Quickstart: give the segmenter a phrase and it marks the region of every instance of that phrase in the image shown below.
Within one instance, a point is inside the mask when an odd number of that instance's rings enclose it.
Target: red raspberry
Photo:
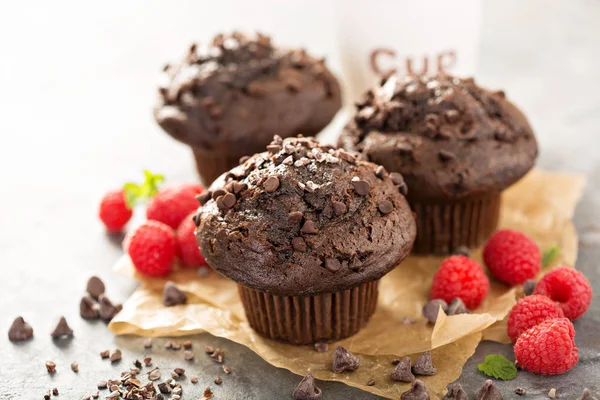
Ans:
[[[123,228],[130,219],[133,213],[131,209],[127,206],[123,190],[116,190],[107,193],[101,200],[99,211],[99,217],[106,227],[109,232],[121,232]]]
[[[535,242],[528,236],[524,233],[512,230],[500,230],[493,234],[486,244],[483,253],[484,262],[493,276],[500,281],[512,286],[522,284],[527,280],[533,278],[539,273],[541,266],[541,253],[539,248]]]
[[[489,290],[489,281],[480,264],[470,258],[460,255],[455,255],[445,259],[435,275],[433,281],[430,294],[430,299],[441,299],[449,303],[454,299],[458,297],[463,301],[468,308],[472,310],[478,307],[487,295]]]
[[[564,314],[561,308],[558,304],[547,297],[539,295],[533,295],[520,299],[510,312],[508,320],[508,335],[514,344],[519,336],[524,332],[534,326],[548,319],[560,318],[564,318]]]
[[[545,321],[531,328],[523,333],[518,339],[514,347],[514,351],[517,362],[521,367],[531,372],[544,375],[555,375],[565,373],[574,367],[577,363],[579,359],[578,350],[574,341],[575,331],[572,323],[566,318],[558,318]]]
[[[207,264],[205,259],[201,253],[196,239],[195,230],[196,226],[192,218],[195,213],[192,213],[182,221],[176,232],[178,247],[178,255],[184,266],[189,267],[196,267]]]
[[[175,230],[186,216],[197,209],[200,206],[195,197],[203,191],[202,186],[195,184],[190,184],[172,188],[168,188],[159,192],[155,197],[150,200],[146,212],[147,219],[159,221],[168,225]]]
[[[592,298],[592,289],[589,282],[581,272],[567,267],[558,267],[547,273],[537,284],[533,293],[546,296],[560,304],[565,316],[573,321],[585,313],[590,305]]]
[[[168,274],[172,269],[173,262],[175,258],[177,250],[176,238],[173,230],[168,226],[162,223],[155,221],[148,221],[140,226],[125,239],[124,244],[131,259],[135,267],[140,273],[150,276],[162,276]]]

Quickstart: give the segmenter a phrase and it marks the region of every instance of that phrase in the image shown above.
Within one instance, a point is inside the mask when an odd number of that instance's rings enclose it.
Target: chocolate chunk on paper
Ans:
[[[425,376],[429,376],[436,375],[437,371],[433,364],[431,355],[431,351],[427,351],[417,358],[413,364],[411,369],[414,375],[418,375]]]
[[[410,357],[404,357],[393,369],[389,375],[392,380],[402,382],[409,383],[415,380],[415,376],[413,374],[411,370],[411,361]]]
[[[179,289],[174,282],[170,281],[165,284],[163,292],[163,304],[168,307],[184,304],[187,302],[187,298],[186,294]]]
[[[338,373],[355,371],[359,368],[360,364],[359,359],[350,352],[341,346],[337,346],[334,352],[333,360],[333,364],[332,368],[334,372]]]

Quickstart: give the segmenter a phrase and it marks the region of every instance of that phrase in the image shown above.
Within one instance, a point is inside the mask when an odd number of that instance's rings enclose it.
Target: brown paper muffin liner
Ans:
[[[240,152],[227,153],[223,151],[212,150],[196,147],[192,147],[192,149],[195,159],[197,170],[203,182],[207,186],[209,185],[222,174],[239,165],[240,158],[248,154]]]
[[[411,202],[411,207],[416,214],[417,228],[417,236],[413,249],[414,253],[429,254],[448,254],[460,246],[466,246],[470,248],[475,248],[483,244],[488,237],[496,230],[499,219],[501,197],[499,192],[488,195],[455,202],[439,203],[427,203]]]
[[[378,281],[372,281],[344,291],[313,296],[302,297],[294,296],[276,296],[238,285],[240,295],[250,326],[261,335],[274,340],[283,341],[298,345],[339,340],[353,335],[366,325],[375,310],[378,296]]]

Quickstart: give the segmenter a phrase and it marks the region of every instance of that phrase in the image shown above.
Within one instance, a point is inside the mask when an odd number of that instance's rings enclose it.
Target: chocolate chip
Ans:
[[[172,391],[172,389],[170,385],[169,386],[166,382],[162,382],[157,385],[159,391],[164,394],[170,394]]]
[[[520,396],[524,395],[526,394],[526,390],[524,388],[518,387],[515,389],[515,393]],[[582,400],[585,398],[581,397],[583,398],[581,398],[577,400]],[[588,400],[592,400],[590,399],[585,399]],[[454,399],[450,399],[448,400],[452,400]]]
[[[306,252],[307,248],[307,244],[306,243],[302,237],[296,237],[292,239],[291,243],[294,250],[302,252]]]
[[[56,370],[56,364],[52,361],[47,361],[45,364],[46,368],[48,373],[54,373]]]
[[[23,318],[19,316],[13,322],[9,329],[8,334],[9,340],[14,341],[22,341],[30,339],[33,337],[33,329]]]
[[[185,351],[184,352],[184,359],[189,361],[190,360],[194,359],[194,353],[192,351],[188,350],[187,350]]]
[[[220,385],[222,382],[222,378],[219,376],[218,376],[214,379],[214,383],[218,385]]]
[[[379,202],[378,207],[379,211],[383,214],[386,215],[393,211],[394,207],[393,203],[391,201],[387,200],[383,200]]]
[[[349,266],[350,270],[354,271],[355,272],[359,272],[361,271],[363,267],[363,263],[362,262],[359,258],[355,257],[350,261]]]
[[[470,257],[470,250],[468,247],[464,246],[458,246],[460,247],[455,248],[453,252],[451,253],[454,255],[461,255],[466,257]]]
[[[153,381],[157,380],[161,378],[161,374],[159,369],[157,368],[155,368],[148,373],[148,379],[152,381]]]
[[[423,382],[419,380],[415,380],[412,384],[409,390],[401,394],[401,400],[429,400],[430,397],[425,386]]]
[[[468,397],[465,391],[462,387],[460,383],[454,383],[442,400],[468,400]]]
[[[215,190],[212,194],[212,199],[216,201],[219,197],[224,196],[227,192],[223,189],[217,189],[219,190]]]
[[[312,220],[306,220],[301,229],[301,233],[308,234],[314,234],[318,233],[318,230],[315,224]]]
[[[369,183],[363,180],[359,180],[356,176],[351,182],[357,194],[364,196],[368,195],[370,187]]]
[[[212,193],[211,191],[207,191],[195,197],[199,201],[200,205],[205,205],[212,197]]]
[[[194,384],[198,383],[198,377],[194,376],[192,377],[191,377],[190,381],[193,385]]]
[[[322,342],[318,342],[314,344],[314,346],[317,352],[327,352],[329,347],[327,343]]]
[[[295,400],[320,400],[322,397],[322,391],[316,386],[314,378],[309,372],[300,382],[297,386],[292,394],[292,398]]]
[[[280,151],[283,148],[279,145],[275,144],[271,144],[267,146],[267,150],[272,154],[274,154]]]
[[[55,396],[58,396],[59,395],[59,391],[58,388],[54,387],[52,390],[52,394]]]
[[[294,166],[297,167],[302,167],[307,165],[310,163],[310,159],[306,158],[307,157],[302,157],[294,162]]]
[[[422,312],[423,316],[431,323],[434,324],[437,320],[438,315],[440,306],[445,313],[448,309],[448,304],[444,300],[440,299],[434,299],[429,301],[423,306]]]
[[[73,335],[73,331],[68,324],[64,316],[62,316],[54,330],[50,333],[53,338],[60,338],[66,336],[71,336]]]
[[[536,284],[537,286],[537,281],[533,280],[528,280],[523,283],[523,291],[525,296],[529,296],[533,294],[535,290]]]
[[[280,184],[280,182],[277,176],[271,176],[264,182],[263,186],[264,190],[268,193],[271,193],[276,191]]]
[[[383,166],[379,165],[375,170],[375,176],[380,179],[383,179],[385,176],[387,172]]]
[[[233,180],[232,185],[233,193],[237,195],[243,191],[247,189],[248,185],[245,183]]]
[[[337,201],[333,201],[332,204],[333,211],[335,216],[339,216],[347,212],[347,207],[344,203]]]
[[[78,363],[74,362],[72,362],[70,367],[73,372],[77,372],[79,371],[79,367]]]
[[[583,391],[582,396],[577,399],[578,400],[597,400],[597,398],[593,396],[592,392],[587,388],[586,387]]]
[[[121,350],[117,349],[112,353],[111,353],[110,357],[110,361],[112,362],[116,362],[120,360],[121,360],[122,356]]]
[[[406,383],[414,381],[415,378],[411,371],[411,360],[409,357],[405,357],[402,359],[397,361],[396,365],[392,370],[389,375],[392,380]]]
[[[291,224],[297,224],[301,222],[303,217],[303,216],[302,212],[298,211],[293,211],[288,214],[288,222]]]
[[[339,260],[332,258],[327,258],[325,261],[325,268],[330,271],[333,272],[337,272],[341,267],[341,263]]]
[[[237,200],[235,195],[232,193],[228,193],[223,196],[223,200],[222,200],[225,207],[229,208],[228,209],[232,208],[235,204]]]
[[[456,110],[448,110],[444,112],[444,116],[447,122],[449,123],[453,123],[457,122],[460,116],[459,112]]]
[[[108,384],[109,383],[105,380],[100,380],[97,384],[97,388],[99,389],[103,389],[107,388]]]
[[[101,352],[100,351],[100,355],[102,359],[105,359],[109,357],[110,356],[110,352],[109,350],[105,350]]]
[[[446,150],[443,149],[438,152],[438,156],[441,162],[447,162],[455,160],[456,158],[455,154],[447,150]]]
[[[213,398],[213,393],[209,386],[206,386],[204,389],[203,396],[207,399]]]
[[[353,155],[343,150],[338,150],[337,155],[340,158],[350,163],[355,163],[356,161],[356,157]]]
[[[450,315],[466,314],[470,313],[469,309],[466,306],[463,301],[459,298],[455,298],[449,303],[447,311],[447,315],[452,316]]]
[[[408,192],[408,189],[403,177],[400,173],[395,172],[391,172],[393,173],[390,173],[390,177],[394,185],[399,189],[400,193],[406,196]]]
[[[152,358],[150,357],[145,357],[143,361],[145,366],[147,367],[152,365]]]
[[[120,307],[118,305],[116,306],[103,294],[99,296],[99,307],[100,305],[99,313],[101,318],[108,322],[113,319],[116,314],[120,311]]]
[[[360,363],[359,359],[350,352],[341,346],[337,346],[334,352],[333,360],[333,364],[332,368],[335,373],[339,373],[347,371],[354,371],[360,367]]]
[[[474,400],[501,400],[502,396],[500,392],[491,379],[487,379],[484,384],[479,390],[475,392]]]
[[[93,276],[88,280],[87,285],[87,291],[90,295],[90,296],[96,300],[98,300],[98,299],[100,295],[105,293],[105,286],[102,280],[95,276]]]
[[[91,320],[99,318],[99,306],[88,294],[81,299],[80,304],[80,316],[84,319]]]
[[[416,375],[429,376],[435,375],[437,371],[432,362],[431,353],[427,351],[417,358],[413,364],[412,369],[412,373]]]

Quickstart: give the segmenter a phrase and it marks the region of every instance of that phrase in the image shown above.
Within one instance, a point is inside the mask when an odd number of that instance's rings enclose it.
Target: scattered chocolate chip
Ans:
[[[444,300],[440,299],[434,299],[429,301],[423,306],[422,313],[425,318],[434,325],[437,320],[438,314],[441,305],[442,310],[446,313],[448,309],[448,304]]]
[[[393,183],[399,190],[402,195],[406,196],[408,192],[408,188],[406,184],[402,175],[396,172],[393,172],[389,175]]]
[[[350,352],[341,346],[337,346],[334,352],[333,361],[333,366],[332,368],[334,372],[339,373],[347,371],[353,371],[359,368],[360,364],[360,360]]]
[[[190,381],[193,385],[194,384],[198,383],[198,378],[196,376],[192,376],[194,377],[191,377]]]
[[[14,341],[22,341],[30,339],[33,337],[33,329],[23,318],[19,316],[13,322],[9,329],[8,334],[9,340]]]
[[[385,168],[382,166],[380,165],[376,167],[375,172],[375,176],[380,179],[383,179],[385,176],[387,172]]]
[[[320,400],[322,397],[322,391],[316,386],[314,378],[310,372],[300,381],[292,394],[292,398],[295,400]]]
[[[100,380],[97,384],[97,388],[99,389],[103,389],[107,388],[108,383],[107,382],[106,380]]]
[[[442,400],[468,400],[468,397],[465,391],[462,387],[460,383],[454,383]]]
[[[161,378],[161,374],[159,369],[157,367],[149,372],[148,373],[148,379],[152,381],[155,381]]]
[[[515,392],[516,394],[521,396],[526,394],[526,390],[524,388],[518,387],[515,390]],[[578,400],[580,400],[579,398]]]
[[[361,260],[357,257],[356,257],[350,261],[349,266],[350,270],[354,271],[355,272],[359,272],[362,270],[363,266],[363,264]]]
[[[578,400],[597,400],[597,398],[593,396],[592,392],[587,388],[586,387],[583,391],[582,396],[577,399]]]
[[[237,195],[248,188],[248,185],[245,183],[237,181],[233,181],[232,184],[233,193]]]
[[[337,272],[341,267],[341,263],[339,260],[332,258],[327,258],[325,261],[325,268],[331,272]]]
[[[528,280],[523,283],[523,291],[525,296],[529,296],[533,294],[536,286],[537,285],[537,281],[533,280]]]
[[[270,193],[275,192],[279,186],[280,185],[279,178],[275,176],[271,176],[264,182],[263,187],[265,191],[265,192]]]
[[[49,390],[48,392],[44,394],[44,400],[50,400],[51,398],[51,394]]]
[[[100,355],[102,359],[109,358],[110,354],[110,351],[109,350],[105,350],[101,352],[100,351]]]
[[[306,234],[314,234],[318,233],[318,230],[315,224],[312,220],[306,220],[301,229],[300,232]]]
[[[212,360],[218,363],[222,363],[224,359],[224,351],[218,348],[214,350],[215,351],[208,355]]]
[[[209,346],[206,346],[205,349],[205,353],[207,354],[211,354],[215,351],[213,347]]]
[[[173,372],[174,372],[179,376],[184,375],[185,373],[185,369],[178,367],[179,368],[175,368]]]
[[[333,201],[332,204],[333,211],[335,216],[339,216],[347,212],[347,207],[344,203],[337,201]]]
[[[452,316],[452,315],[465,314],[470,313],[463,301],[459,298],[455,298],[449,303],[447,311],[447,315]]]
[[[406,383],[414,381],[415,377],[411,371],[411,360],[409,357],[405,357],[400,360],[395,360],[392,362],[395,366],[390,373],[389,376],[392,380],[402,382],[406,382]]]
[[[214,383],[218,385],[220,385],[222,382],[222,378],[219,376],[218,376],[214,379]]]
[[[172,341],[170,347],[171,350],[177,351],[181,349],[181,345],[176,341]]]
[[[152,338],[146,338],[144,341],[144,348],[152,348]]]
[[[501,400],[502,396],[500,392],[491,379],[487,379],[484,384],[479,390],[475,392],[475,396],[474,400]]]
[[[45,364],[46,368],[48,373],[54,373],[56,370],[56,364],[52,361],[47,361]]]
[[[423,382],[419,380],[414,380],[409,390],[401,394],[401,400],[429,400],[430,397],[425,386]]]
[[[213,398],[213,393],[210,387],[208,386],[207,385],[204,389],[203,396],[207,399]]]
[[[142,364],[137,358],[133,363],[134,365],[138,370],[142,368]]]
[[[212,199],[216,201],[219,197],[224,196],[227,192],[223,189],[216,189],[212,194]]]
[[[319,342],[318,342],[314,344],[314,346],[317,352],[327,352],[329,347],[327,343]]]
[[[293,156],[289,155],[291,156],[286,157],[282,162],[283,165],[292,165],[294,162]]]
[[[188,350],[184,351],[184,359],[189,361],[190,360],[194,359],[194,353],[191,351]]]
[[[145,366],[147,367],[152,365],[152,358],[150,357],[145,357],[143,361]]]
[[[368,195],[370,187],[369,183],[363,180],[361,180],[355,177],[351,182],[357,194],[364,196]]]
[[[455,154],[447,150],[443,149],[438,152],[438,156],[441,162],[447,162],[455,160],[456,158]]]
[[[237,200],[235,195],[232,193],[228,193],[224,195],[222,199],[224,206],[228,209],[232,208],[235,204]]]
[[[52,395],[57,396],[59,395],[59,391],[58,388],[54,387],[53,389],[52,387]]]
[[[179,289],[173,281],[168,281],[165,285],[163,291],[163,304],[168,307],[184,304],[187,302],[187,298],[186,294]]]
[[[170,385],[169,385],[165,382],[161,382],[160,384],[159,382],[157,386],[160,393],[166,394],[170,394],[172,391],[172,389]]]
[[[231,372],[230,368],[228,366],[224,365],[223,364],[222,369],[225,374],[230,374]]]
[[[73,331],[68,324],[64,316],[62,316],[54,330],[50,333],[53,338],[59,338],[67,336],[71,336],[73,335]]]
[[[470,250],[468,247],[464,246],[460,246],[456,248],[455,248],[452,253],[454,255],[461,255],[466,257],[470,257]]]
[[[74,362],[72,362],[71,365],[71,369],[73,372],[77,372],[79,371],[79,367],[78,363]]]
[[[306,252],[307,250],[307,245],[305,241],[302,237],[296,237],[292,239],[291,243],[294,250],[302,252]]]
[[[112,362],[116,362],[120,360],[121,360],[122,355],[120,350],[118,349],[117,349],[112,353],[110,355],[110,361]]]
[[[101,318],[108,322],[113,319],[120,310],[120,305],[115,306],[103,293],[99,297],[99,301],[100,309],[99,313]]]
[[[431,353],[427,351],[417,358],[413,364],[412,369],[412,373],[416,375],[429,376],[435,375],[437,371],[432,362]]]
[[[100,295],[105,293],[105,286],[102,280],[96,276],[92,276],[88,281],[86,290],[89,295],[97,301]]]
[[[81,299],[80,304],[80,316],[84,319],[90,320],[97,319],[100,317],[99,311],[99,305],[93,300],[91,296],[87,295]]]
[[[379,202],[378,207],[379,211],[383,214],[386,215],[393,211],[394,207],[393,203],[391,201],[387,200],[383,200]]]
[[[206,204],[212,197],[212,192],[210,191],[206,191],[206,192],[199,194],[196,198],[202,206]]]

